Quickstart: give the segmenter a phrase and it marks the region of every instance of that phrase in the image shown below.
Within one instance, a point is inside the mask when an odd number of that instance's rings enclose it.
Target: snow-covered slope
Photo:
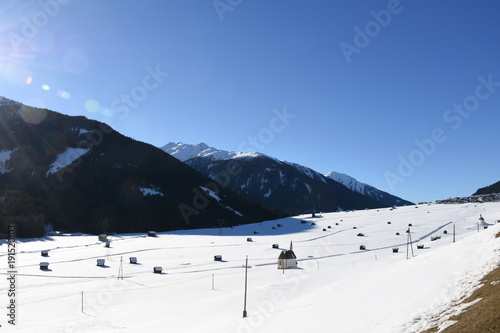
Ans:
[[[330,178],[342,184],[353,191],[364,195],[374,200],[379,202],[383,202],[392,203],[396,205],[406,204],[408,203],[386,192],[380,190],[370,185],[361,182],[350,176],[345,174],[333,171],[325,175],[325,176]]]
[[[122,234],[111,237],[111,246],[107,247],[94,236],[57,236],[36,240],[20,240],[16,243],[15,270],[15,296],[8,297],[7,244],[2,240],[0,264],[4,275],[0,296],[5,311],[12,298],[15,303],[15,326],[9,324],[7,315],[0,319],[1,327],[13,332],[144,332],[268,332],[417,333],[446,318],[441,313],[478,287],[482,276],[500,263],[500,239],[494,237],[500,230],[500,224],[494,224],[500,217],[500,203],[407,206],[394,209],[367,210],[324,214],[320,217],[300,216],[228,228],[216,228],[159,233],[157,238],[138,234]],[[277,269],[277,259],[283,248],[287,250],[292,240],[299,268],[281,271]],[[245,260],[248,255],[247,318],[242,318],[244,294]],[[476,222],[480,214],[490,223],[488,229],[477,229]],[[409,238],[405,232],[411,222],[412,247],[405,247]],[[48,270],[39,270],[39,262],[49,262]],[[154,266],[162,266],[162,274],[153,274]],[[105,266],[96,266],[96,259],[105,259]],[[41,250],[49,250],[49,257],[40,257]],[[129,257],[136,257],[139,264],[129,264]],[[214,255],[222,255],[222,261],[214,261]],[[455,225],[456,243],[451,234]]]

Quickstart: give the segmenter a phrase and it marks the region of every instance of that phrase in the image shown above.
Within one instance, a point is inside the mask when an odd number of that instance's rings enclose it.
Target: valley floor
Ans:
[[[5,276],[0,283],[1,326],[16,332],[134,332],[159,329],[171,332],[365,332],[401,333],[420,332],[436,326],[436,315],[444,312],[468,297],[481,285],[481,279],[500,263],[500,239],[494,236],[500,231],[500,203],[468,204],[455,205],[422,205],[387,209],[329,213],[313,218],[309,215],[221,229],[190,230],[161,233],[156,237],[148,237],[144,234],[113,235],[109,249],[93,235],[54,236],[36,240],[18,240],[16,244],[15,268],[9,267],[8,242],[2,242],[0,249],[0,272]],[[292,241],[299,268],[284,270],[277,270],[277,259],[282,250],[289,248]],[[248,255],[248,273],[247,318],[242,318],[244,299],[245,260]],[[15,304],[14,318],[16,325],[10,325],[7,306]],[[481,213],[489,228],[478,228],[476,223]],[[15,295],[10,295],[10,278],[13,274]],[[48,270],[40,270],[40,262],[49,262]],[[162,274],[152,273],[155,266],[162,266]],[[105,266],[96,266],[97,259],[105,259]],[[129,257],[136,257],[138,264],[129,264]],[[48,257],[41,257],[41,250],[49,250]],[[214,255],[222,255],[222,261],[214,261]],[[412,246],[407,246],[411,236]],[[410,223],[410,235],[406,232]]]

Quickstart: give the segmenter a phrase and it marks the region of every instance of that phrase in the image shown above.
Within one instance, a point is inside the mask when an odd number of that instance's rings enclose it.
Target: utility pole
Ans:
[[[217,219],[217,221],[219,225],[219,236],[222,236],[223,234],[222,227],[224,223],[225,220],[223,219]]]
[[[119,270],[118,275],[118,279],[122,279],[123,281],[123,260],[121,256]]]
[[[407,244],[407,261],[409,258],[409,247],[411,247],[412,257],[414,257],[413,247],[412,245],[411,232],[410,227],[408,227],[408,231]]]
[[[453,224],[453,244],[455,241],[455,224]]]
[[[243,318],[246,318],[247,316],[246,304],[247,296],[247,281],[248,263],[248,256],[246,256],[245,273],[245,288],[244,299],[244,303]]]

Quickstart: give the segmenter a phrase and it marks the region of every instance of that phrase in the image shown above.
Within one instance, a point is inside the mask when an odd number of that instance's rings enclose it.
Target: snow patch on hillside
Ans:
[[[165,195],[156,188],[152,187],[146,188],[147,187],[143,187],[139,189],[143,195],[144,196],[155,196],[155,195],[159,196],[163,196]]]
[[[14,152],[16,150],[3,150],[5,151],[0,151],[0,174],[4,174],[10,172],[11,170],[6,168],[6,162],[11,159],[10,158],[13,151]]]
[[[73,148],[69,147],[63,152],[58,155],[53,163],[51,164],[49,169],[46,174],[46,178],[50,174],[55,173],[61,169],[70,165],[79,158],[89,152],[90,149],[86,148]]]
[[[235,210],[229,206],[225,205],[222,203],[222,199],[212,190],[208,188],[201,186],[200,187],[201,189],[206,192],[209,196],[213,198],[223,207],[231,211],[237,215],[239,216],[243,216],[244,215]]]

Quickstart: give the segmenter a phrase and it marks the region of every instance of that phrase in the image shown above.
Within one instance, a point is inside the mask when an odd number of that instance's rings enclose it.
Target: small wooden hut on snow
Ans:
[[[294,252],[293,251],[293,247],[292,242],[291,242],[289,250],[283,250],[280,254],[278,260],[278,269],[285,269],[297,267],[297,258]]]

